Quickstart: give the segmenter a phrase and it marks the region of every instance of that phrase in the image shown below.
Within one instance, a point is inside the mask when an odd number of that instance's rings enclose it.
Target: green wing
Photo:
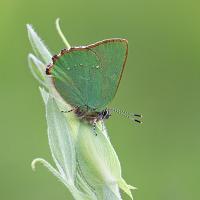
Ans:
[[[128,49],[128,45],[127,40],[123,39],[108,39],[88,46],[82,47],[76,47],[69,50],[62,51],[61,53],[50,68],[50,73],[52,74],[55,87],[63,99],[68,103],[74,106],[83,106],[87,105],[89,108],[99,110],[103,109],[114,97],[118,87],[121,78],[127,55]]]

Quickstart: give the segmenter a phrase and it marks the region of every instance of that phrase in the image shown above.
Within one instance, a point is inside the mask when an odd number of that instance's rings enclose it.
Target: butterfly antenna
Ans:
[[[109,109],[109,111],[118,113],[119,114],[127,118],[128,118],[133,121],[138,123],[142,123],[143,122],[139,119],[142,118],[142,115],[140,114],[131,113],[126,111],[114,108],[110,108],[112,109]]]

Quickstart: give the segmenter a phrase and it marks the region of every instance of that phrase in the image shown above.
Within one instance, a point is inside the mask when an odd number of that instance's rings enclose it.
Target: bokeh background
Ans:
[[[64,47],[56,32],[54,24],[56,18],[61,17],[61,26],[71,45],[83,45],[107,38],[120,37],[128,39],[129,43],[129,55],[125,71],[117,94],[110,107],[115,107],[144,114],[144,121],[142,125],[136,126],[128,120],[117,115],[113,116],[107,123],[110,137],[121,161],[123,175],[127,182],[139,188],[134,194],[135,200],[184,200],[200,198],[200,101],[200,21],[199,2],[194,0],[126,0],[120,1],[108,0],[59,0],[55,1],[43,0],[28,1],[24,0],[0,0],[0,70],[0,92],[1,96],[0,113],[0,199],[5,200],[57,200],[73,199],[63,185],[44,168],[40,167],[35,173],[30,169],[31,160],[39,156],[51,161],[47,140],[45,115],[44,108],[38,89],[38,83],[33,78],[27,66],[27,54],[32,51],[27,38],[25,24],[30,22],[54,54]]]

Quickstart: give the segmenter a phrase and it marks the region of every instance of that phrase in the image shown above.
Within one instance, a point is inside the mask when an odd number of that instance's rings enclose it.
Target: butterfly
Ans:
[[[46,74],[51,76],[54,86],[60,95],[67,103],[71,105],[73,109],[67,112],[73,111],[80,119],[87,121],[95,127],[97,122],[101,120],[107,119],[111,116],[111,112],[114,111],[131,118],[137,117],[141,117],[141,115],[128,113],[117,109],[108,109],[107,106],[113,99],[117,91],[123,72],[127,58],[128,52],[128,41],[125,39],[115,38],[117,39],[108,39],[86,46],[74,47],[62,50],[59,54],[52,57],[52,63],[47,66],[46,70]],[[137,119],[133,119],[137,122],[141,121]]]

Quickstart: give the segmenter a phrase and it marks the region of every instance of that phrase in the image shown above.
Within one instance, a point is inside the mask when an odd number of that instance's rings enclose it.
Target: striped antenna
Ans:
[[[126,111],[115,108],[109,108],[111,109],[107,109],[111,112],[115,112],[127,118],[128,118],[133,121],[138,123],[142,123],[143,122],[139,119],[137,118],[142,118],[142,115],[140,114],[131,113]]]

